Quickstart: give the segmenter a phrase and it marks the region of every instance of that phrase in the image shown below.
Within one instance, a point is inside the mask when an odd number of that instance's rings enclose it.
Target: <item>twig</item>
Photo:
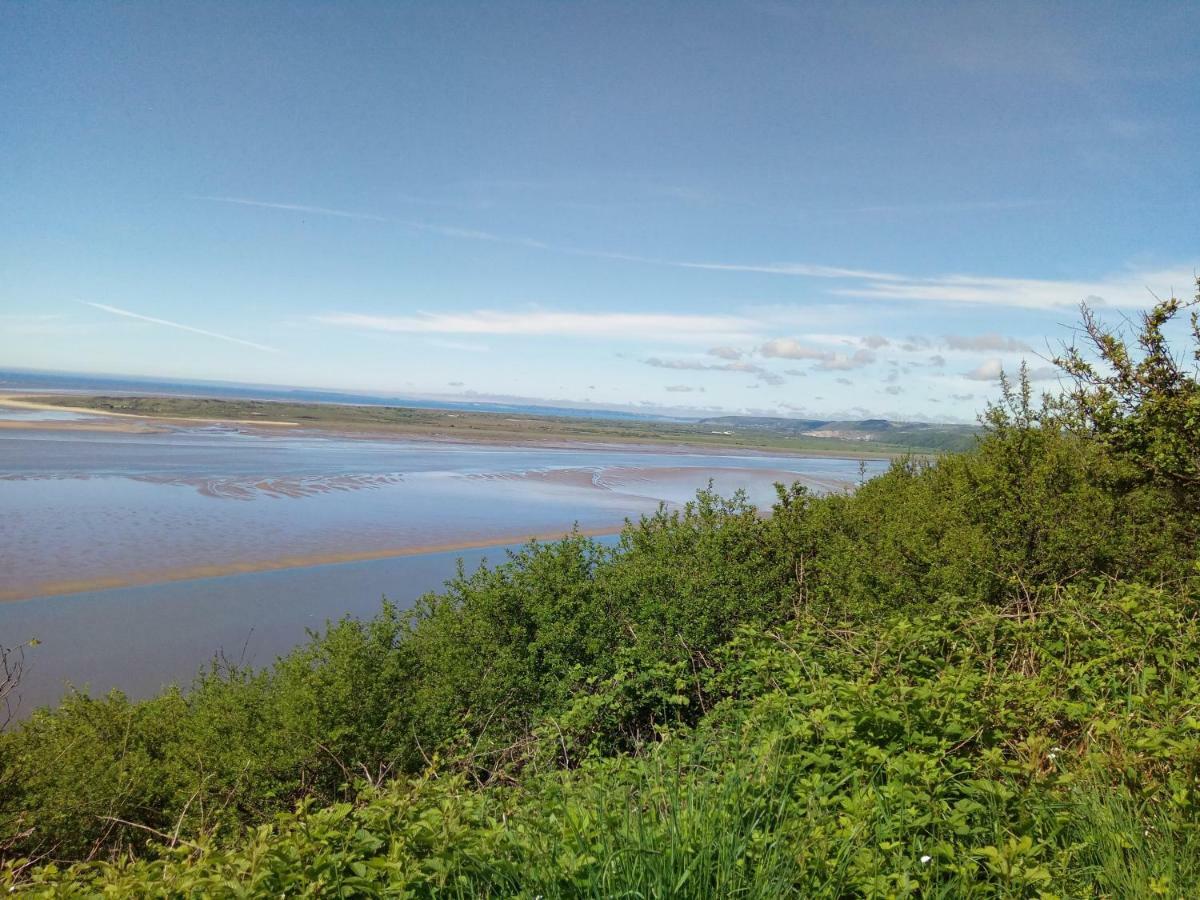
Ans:
[[[143,830],[168,841],[176,840],[180,843],[193,849],[198,852],[203,852],[204,848],[199,845],[185,839],[174,838],[170,835],[146,825],[111,816],[101,816],[98,818],[114,823]]]

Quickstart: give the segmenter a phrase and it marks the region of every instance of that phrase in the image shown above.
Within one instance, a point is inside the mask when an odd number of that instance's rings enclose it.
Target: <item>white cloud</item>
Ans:
[[[79,301],[85,305],[116,315],[176,329],[226,341],[273,353],[279,352],[276,348],[240,338],[163,319],[144,315],[109,305],[87,301]]]
[[[712,347],[706,352],[710,355],[729,360],[736,360],[741,359],[744,354],[743,351],[733,347],[725,346]]]
[[[551,244],[531,238],[507,236],[479,230],[406,220],[327,207],[261,201],[242,197],[204,196],[193,199],[354,219],[387,222],[453,238],[500,243],[561,254],[695,270],[774,275],[840,281],[849,283],[829,289],[832,295],[884,301],[941,302],[1039,309],[1070,308],[1086,300],[1091,304],[1127,308],[1143,308],[1153,302],[1150,292],[1190,291],[1195,278],[1193,266],[1159,269],[1129,269],[1092,280],[1037,279],[965,274],[914,276],[876,270],[797,262],[745,263],[668,259]]]
[[[710,371],[752,375],[764,383],[775,386],[785,383],[785,379],[780,375],[754,363],[739,361],[723,363],[708,363],[701,360],[650,357],[642,361],[647,365],[655,367],[679,370]]]
[[[687,385],[670,385],[665,388],[666,391],[676,393],[686,393],[695,392],[704,393],[706,388],[700,387],[695,387]]]
[[[832,371],[842,371],[860,368],[875,362],[876,356],[873,351],[862,349],[849,353],[816,349],[803,344],[792,338],[781,338],[768,341],[759,347],[758,352],[762,357],[798,360],[812,360],[816,362],[815,370]]]
[[[653,367],[684,370],[696,370],[734,372],[747,372],[752,373],[760,370],[762,368],[751,363],[740,362],[722,363],[709,363],[701,360],[685,359],[665,359],[657,357],[650,357],[644,360],[645,364]]]
[[[353,313],[334,313],[314,317],[322,324],[399,333],[444,334],[537,335],[624,338],[650,336],[660,339],[708,339],[731,336],[743,337],[755,327],[755,323],[747,319],[732,316],[641,313],[570,313],[546,311],[507,312],[480,310],[466,313],[419,313],[415,315],[382,316]]]
[[[1003,362],[998,358],[993,358],[985,361],[974,369],[964,374],[965,377],[971,380],[991,382],[997,380],[1003,372]]]
[[[1036,279],[964,274],[913,276],[888,272],[801,263],[742,264],[732,263],[704,263],[631,257],[623,258],[692,269],[767,274],[847,281],[852,284],[829,289],[833,295],[879,300],[943,302],[1041,309],[1071,308],[1086,300],[1089,304],[1141,309],[1154,301],[1152,295],[1190,289],[1195,277],[1192,267],[1160,269],[1132,269],[1111,274],[1095,280]]]
[[[1144,308],[1155,300],[1151,293],[1162,295],[1175,290],[1189,290],[1195,279],[1193,267],[1157,269],[1131,269],[1110,274],[1094,280],[1037,279],[965,274],[914,276],[880,271],[801,263],[749,264],[666,260],[598,253],[603,256],[691,269],[766,274],[846,281],[851,284],[831,288],[829,293],[839,296],[888,301],[917,301],[971,304],[1038,309],[1059,309],[1077,306],[1080,302],[1124,308]]]
[[[1064,373],[1055,366],[1042,366],[1033,368],[1028,370],[1027,375],[1030,381],[1044,381],[1053,380],[1062,377]]]
[[[993,332],[979,335],[947,335],[943,337],[944,344],[949,350],[981,352],[1031,352],[1033,348],[1024,342],[1011,337],[1006,337],[997,333]]]
[[[900,277],[885,273],[861,275],[861,284],[831,289],[833,294],[878,300],[947,302],[1038,309],[1057,309],[1073,307],[1086,300],[1091,304],[1125,308],[1142,308],[1154,302],[1151,292],[1158,294],[1188,288],[1194,281],[1192,269],[1179,267],[1175,269],[1141,270],[1114,274],[1095,281],[1032,279],[966,275],[953,275],[926,277]]]
[[[801,344],[794,338],[781,338],[767,341],[758,348],[758,352],[764,357],[800,360],[822,360],[828,356],[828,352],[809,347]]]
[[[1016,365],[1005,368],[1000,358],[992,358],[983,362],[974,369],[962,374],[968,379],[978,381],[994,381],[998,380],[1002,372],[1011,377],[1015,378],[1019,369]],[[1041,366],[1028,369],[1026,374],[1031,382],[1052,380],[1061,376],[1061,372],[1056,366]]]
[[[858,350],[852,354],[838,353],[828,353],[815,368],[820,370],[831,371],[842,371],[861,368],[874,362],[877,356],[871,351],[867,350]]]

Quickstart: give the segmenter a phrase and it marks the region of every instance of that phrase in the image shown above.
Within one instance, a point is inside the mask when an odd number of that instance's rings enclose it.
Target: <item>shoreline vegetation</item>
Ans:
[[[806,435],[786,420],[747,419],[739,424],[736,417],[690,422],[585,419],[561,416],[377,406],[171,396],[124,396],[73,394],[0,394],[0,407],[68,412],[120,420],[120,424],[79,422],[0,422],[4,427],[69,429],[106,428],[119,430],[164,427],[199,423],[238,425],[276,433],[302,429],[343,436],[542,446],[610,445],[634,448],[680,447],[693,452],[765,452],[802,456],[852,458],[893,458],[909,454],[929,454],[968,447],[974,439],[974,429],[966,426],[911,425],[876,422],[838,423],[848,438]]]
[[[985,433],[974,448],[897,462],[850,494],[781,488],[769,516],[740,499],[702,491],[682,510],[660,510],[623,530],[615,547],[579,536],[527,547],[452,580],[407,611],[385,603],[372,619],[340,620],[264,670],[216,659],[188,685],[133,703],[119,694],[70,696],[0,735],[0,890],[24,896],[1147,898],[1200,896],[1200,320],[1192,318],[1187,358],[1173,352],[1166,335],[1190,303],[1163,301],[1143,316],[1136,343],[1106,329],[1085,308],[1082,347],[1056,359],[1070,383],[1064,394],[1035,399],[1028,374],[1002,380],[1002,399],[984,413]]]

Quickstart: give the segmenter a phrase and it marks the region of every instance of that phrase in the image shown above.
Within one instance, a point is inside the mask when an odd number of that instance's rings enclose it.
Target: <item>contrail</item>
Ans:
[[[173,328],[246,346],[267,352],[278,353],[279,349],[251,341],[191,326],[159,318],[148,316],[105,304],[87,301],[78,301],[84,304],[112,314]]]
[[[363,213],[316,206],[262,201],[246,198],[219,196],[195,195],[191,199],[297,212],[353,219],[383,222],[392,221],[386,217],[367,213]]]
[[[209,196],[197,199],[390,223],[458,239],[493,242],[560,254],[693,270],[760,274],[846,281],[851,284],[829,290],[832,295],[875,301],[957,302],[990,306],[1053,310],[1076,305],[1082,298],[1101,298],[1111,307],[1140,308],[1145,305],[1145,285],[1152,284],[1191,283],[1195,273],[1183,267],[1161,270],[1120,272],[1090,281],[1077,281],[949,274],[926,276],[910,276],[891,272],[792,262],[766,263],[734,263],[673,259],[566,246],[534,239],[329,208],[228,197]]]

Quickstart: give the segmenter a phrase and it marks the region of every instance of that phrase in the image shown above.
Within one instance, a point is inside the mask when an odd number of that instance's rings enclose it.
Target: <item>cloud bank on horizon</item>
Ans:
[[[1119,323],[1165,295],[1191,296],[1200,259],[1200,152],[1180,128],[1200,119],[1199,7],[1156,0],[1101,9],[1078,0],[1062,4],[712,7],[690,11],[653,1],[623,9],[532,3],[506,8],[353,6],[350,12],[174,5],[157,10],[107,7],[0,7],[0,42],[10,114],[0,145],[12,175],[0,189],[0,364],[32,368],[296,385],[428,396],[500,397],[673,412],[969,420],[995,392],[999,374],[1026,363],[1033,378],[1053,389],[1055,350],[1072,340],[1081,302]]]

